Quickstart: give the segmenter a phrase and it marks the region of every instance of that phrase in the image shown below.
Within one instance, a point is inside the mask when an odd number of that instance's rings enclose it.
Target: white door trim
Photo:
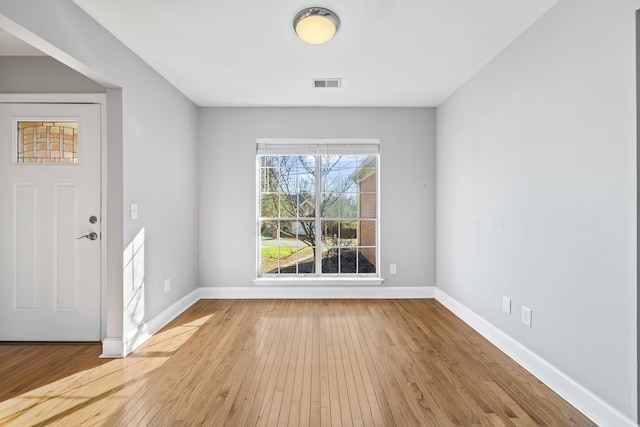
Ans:
[[[95,94],[0,94],[0,103],[53,103],[62,104],[66,103],[73,104],[99,104],[101,112],[101,190],[100,198],[101,208],[101,229],[102,237],[100,240],[100,248],[101,252],[100,261],[100,298],[101,302],[100,329],[100,337],[101,341],[105,339],[107,335],[107,291],[106,287],[107,279],[107,223],[107,132],[106,134],[107,124],[106,107],[107,97],[106,93],[97,93]]]

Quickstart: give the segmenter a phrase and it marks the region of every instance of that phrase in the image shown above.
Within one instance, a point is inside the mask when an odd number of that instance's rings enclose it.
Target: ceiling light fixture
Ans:
[[[333,12],[327,9],[319,7],[310,7],[299,12],[295,17],[293,21],[293,27],[297,35],[304,41],[311,44],[322,44],[330,40],[338,30],[340,23],[338,16]]]

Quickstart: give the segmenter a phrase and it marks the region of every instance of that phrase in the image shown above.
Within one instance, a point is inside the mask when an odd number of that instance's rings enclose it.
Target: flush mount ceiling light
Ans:
[[[297,35],[304,41],[311,44],[321,44],[326,42],[333,38],[339,27],[340,21],[337,15],[331,11],[327,9],[319,7],[310,7],[299,12],[295,17],[293,21],[293,27]]]

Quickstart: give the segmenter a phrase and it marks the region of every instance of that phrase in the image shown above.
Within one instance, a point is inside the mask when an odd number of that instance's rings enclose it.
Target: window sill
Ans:
[[[381,278],[369,277],[297,277],[293,278],[267,277],[256,278],[253,282],[255,285],[266,286],[350,286],[377,286],[382,284],[384,280]]]

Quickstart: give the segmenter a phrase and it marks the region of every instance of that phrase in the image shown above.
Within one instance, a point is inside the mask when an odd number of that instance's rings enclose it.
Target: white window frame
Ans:
[[[320,273],[265,276],[260,276],[260,219],[261,215],[260,206],[261,177],[260,172],[259,152],[256,152],[256,242],[256,278],[253,282],[258,285],[286,285],[363,286],[380,285],[383,281],[380,269],[380,173],[380,139],[292,139],[258,138],[255,147],[266,146],[273,144],[281,145],[288,145],[292,147],[309,146],[331,146],[339,149],[341,144],[348,154],[349,146],[360,144],[377,145],[376,184],[376,216],[375,220],[376,232],[376,274],[351,274],[347,275],[335,273]],[[316,239],[316,246],[320,253],[316,257],[316,272],[321,271],[322,254],[321,236],[317,232]],[[320,184],[320,179],[316,179],[316,201],[320,199],[320,193],[317,188]],[[320,212],[316,212],[315,222],[321,221]]]

